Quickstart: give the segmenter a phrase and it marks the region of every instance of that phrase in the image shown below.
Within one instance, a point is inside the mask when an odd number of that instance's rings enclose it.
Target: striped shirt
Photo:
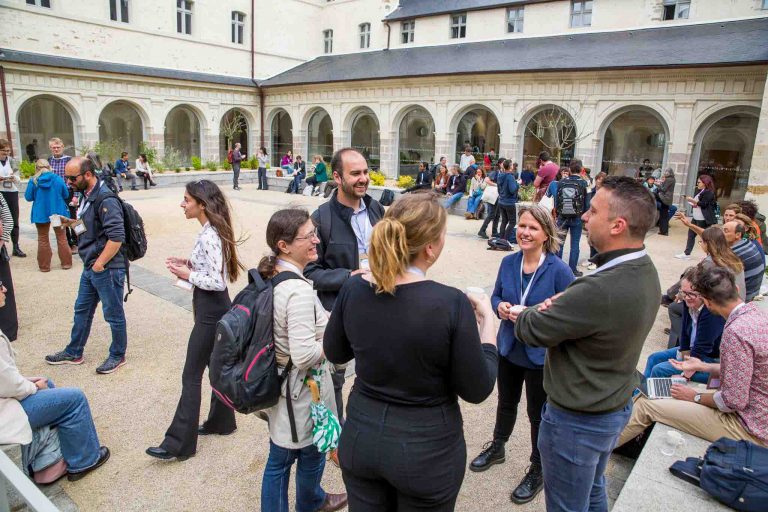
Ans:
[[[746,302],[751,301],[759,292],[762,282],[765,269],[765,259],[750,240],[741,240],[730,247],[733,251],[741,260],[743,264],[746,288]]]
[[[14,226],[13,218],[9,208],[3,196],[0,194],[0,221],[1,221],[3,230],[1,240],[3,242],[11,242],[11,232]]]
[[[72,157],[68,155],[63,155],[62,157],[58,158],[51,156],[48,160],[51,167],[52,172],[53,172],[61,177],[66,181],[65,174],[65,170],[66,164],[70,161]]]

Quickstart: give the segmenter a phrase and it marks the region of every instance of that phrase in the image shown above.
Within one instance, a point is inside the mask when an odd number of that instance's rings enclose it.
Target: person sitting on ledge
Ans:
[[[720,363],[706,363],[695,357],[682,361],[669,361],[675,369],[682,372],[704,372],[721,381],[717,392],[700,392],[683,384],[672,384],[672,400],[650,400],[643,396],[638,396],[629,421],[621,435],[617,446],[621,446],[635,438],[654,422],[660,422],[706,440],[714,441],[722,437],[749,441],[768,447],[768,342],[768,315],[753,304],[745,304],[739,297],[732,271],[721,267],[705,268],[699,264],[692,280],[693,289],[702,296],[705,305],[710,311],[727,319],[722,338]]]

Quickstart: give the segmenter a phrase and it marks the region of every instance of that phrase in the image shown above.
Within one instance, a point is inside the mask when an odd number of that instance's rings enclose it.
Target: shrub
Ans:
[[[216,171],[218,167],[218,163],[214,161],[207,161],[205,164],[205,168],[209,170],[210,171]]]
[[[154,167],[157,159],[156,149],[148,144],[148,143],[142,140],[139,144],[139,154],[144,154],[147,156],[147,160],[150,165]]]
[[[20,164],[20,176],[24,179],[28,179],[32,177],[36,172],[36,168],[34,162],[30,162],[23,159]]]
[[[371,181],[371,183],[375,186],[384,186],[386,179],[385,175],[382,173],[378,171],[374,171],[369,174]]]
[[[231,170],[232,168],[232,164],[231,164],[226,160],[224,160],[220,165],[221,168],[225,170]]]
[[[241,169],[251,169],[251,167],[250,160],[246,159],[243,159],[241,162]]]
[[[254,155],[249,161],[249,165],[251,169],[258,169],[259,165],[258,164],[258,160]]]
[[[201,161],[200,157],[194,156],[191,159],[191,161],[192,167],[196,170],[201,170],[203,167],[202,161]]]
[[[169,146],[165,149],[165,153],[160,164],[163,169],[171,170],[175,170],[180,168],[182,163],[182,156],[180,150]]]
[[[518,197],[519,201],[524,202],[531,202],[535,199],[536,189],[532,184],[527,186],[520,186],[518,193]]]
[[[175,173],[179,173],[181,172],[181,168],[176,168],[174,171]]]
[[[415,180],[413,176],[403,175],[398,178],[397,183],[398,188],[405,189],[412,187],[415,183]]]

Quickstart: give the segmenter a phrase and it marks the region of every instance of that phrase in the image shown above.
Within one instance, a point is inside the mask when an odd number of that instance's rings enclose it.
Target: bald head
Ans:
[[[65,176],[69,185],[80,191],[86,191],[93,187],[96,183],[98,179],[94,171],[92,162],[87,158],[80,156],[72,158],[65,166]]]
[[[737,242],[742,238],[744,231],[744,226],[740,223],[736,221],[731,221],[723,224],[723,232],[727,241],[730,246]]]

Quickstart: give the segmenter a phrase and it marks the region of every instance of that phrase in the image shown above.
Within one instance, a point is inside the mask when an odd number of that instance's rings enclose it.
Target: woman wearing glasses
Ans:
[[[49,239],[49,233],[51,226],[51,216],[56,215],[68,217],[69,213],[67,202],[69,198],[69,190],[61,177],[51,171],[50,163],[44,159],[39,159],[36,163],[36,174],[29,180],[25,193],[25,198],[28,202],[32,202],[31,215],[31,222],[35,224],[38,235],[37,261],[40,272],[47,272],[51,271],[52,250]],[[65,228],[59,222],[53,228],[57,244],[58,255],[62,269],[70,269],[72,265],[72,254],[66,236]]]
[[[228,310],[231,304],[227,289],[226,281],[234,282],[244,267],[238,258],[237,249],[239,242],[234,236],[229,206],[224,195],[216,184],[208,180],[199,180],[187,184],[181,206],[187,219],[195,219],[203,226],[189,259],[170,257],[166,260],[166,266],[173,275],[179,279],[179,285],[189,287],[193,290],[194,327],[190,335],[185,364],[182,376],[182,391],[175,415],[160,447],[150,447],[145,451],[148,455],[161,459],[176,459],[182,462],[195,454],[198,436],[211,434],[228,435],[236,430],[234,411],[222,403],[212,393],[210,410],[207,421],[198,427],[200,408],[202,376],[212,353],[217,322]]]

